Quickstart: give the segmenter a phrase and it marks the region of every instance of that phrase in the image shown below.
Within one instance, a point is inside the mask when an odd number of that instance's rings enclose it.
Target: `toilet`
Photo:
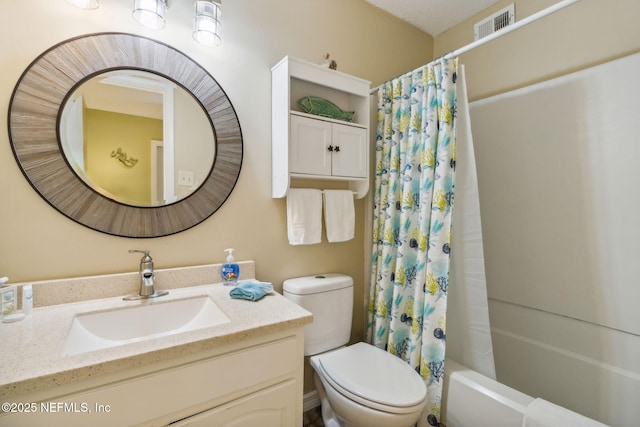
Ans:
[[[312,313],[315,321],[305,327],[305,356],[311,356],[310,362],[315,372],[314,380],[322,405],[322,417],[326,427],[410,427],[417,422],[426,401],[426,387],[421,377],[403,360],[372,345],[362,342],[346,346],[350,338],[353,302],[353,278],[342,274],[330,273],[284,280],[283,295]]]

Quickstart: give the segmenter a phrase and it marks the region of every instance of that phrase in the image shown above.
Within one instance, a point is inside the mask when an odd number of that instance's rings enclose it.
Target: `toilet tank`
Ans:
[[[353,305],[353,280],[350,276],[334,273],[329,273],[289,279],[283,282],[283,293],[285,297],[309,311],[313,314],[313,323],[305,326],[304,337],[304,343],[305,356],[315,355],[344,345],[349,342],[351,332]]]

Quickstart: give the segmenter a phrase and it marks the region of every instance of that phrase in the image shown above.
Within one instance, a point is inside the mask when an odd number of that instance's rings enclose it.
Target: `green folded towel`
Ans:
[[[244,299],[252,301],[257,301],[269,293],[273,293],[273,287],[271,283],[261,282],[254,280],[240,282],[238,285],[231,289],[229,294],[231,298],[240,299]]]

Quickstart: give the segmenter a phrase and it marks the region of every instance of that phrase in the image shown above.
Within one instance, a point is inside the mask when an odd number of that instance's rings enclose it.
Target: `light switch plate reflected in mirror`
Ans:
[[[178,181],[179,185],[184,186],[193,186],[194,184],[194,172],[192,171],[179,171],[178,176]]]

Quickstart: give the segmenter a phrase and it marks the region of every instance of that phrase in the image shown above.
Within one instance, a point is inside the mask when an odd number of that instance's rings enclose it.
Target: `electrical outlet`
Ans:
[[[194,172],[192,171],[182,171],[182,170],[178,172],[178,185],[185,186],[193,186],[194,184]]]

